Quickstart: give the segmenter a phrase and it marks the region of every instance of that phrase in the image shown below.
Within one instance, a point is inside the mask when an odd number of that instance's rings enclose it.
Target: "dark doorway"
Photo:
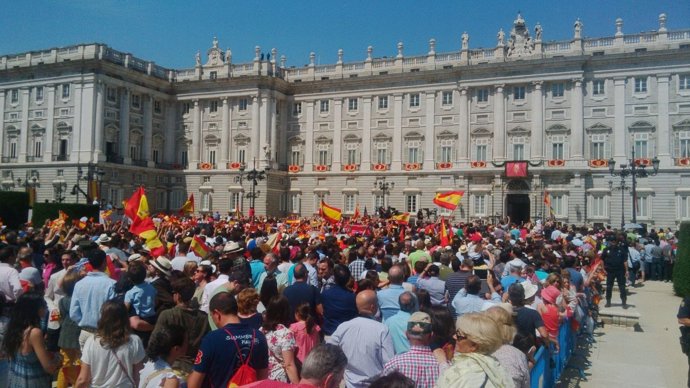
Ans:
[[[508,194],[506,197],[506,208],[507,214],[510,218],[512,222],[519,224],[522,222],[527,222],[530,218],[530,200],[528,194]]]

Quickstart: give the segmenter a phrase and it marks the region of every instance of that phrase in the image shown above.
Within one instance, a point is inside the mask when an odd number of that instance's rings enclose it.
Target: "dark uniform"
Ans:
[[[626,278],[626,267],[628,252],[628,247],[625,243],[609,241],[610,245],[606,248],[604,250],[601,257],[604,263],[604,267],[607,273],[606,288],[606,307],[609,307],[611,302],[614,281],[617,281],[623,306],[625,309],[627,306]]]
[[[688,358],[688,362],[689,366],[687,386],[690,387],[690,325],[681,326],[681,341],[682,347],[684,352]],[[677,317],[680,321],[680,319],[690,318],[690,296],[686,296],[681,303],[678,312]]]

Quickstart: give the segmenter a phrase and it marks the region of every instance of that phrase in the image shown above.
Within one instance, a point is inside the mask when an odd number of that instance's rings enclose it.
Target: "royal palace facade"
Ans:
[[[630,220],[634,202],[638,222],[655,227],[673,227],[690,217],[690,30],[669,31],[662,13],[656,32],[624,34],[622,20],[616,20],[610,37],[586,38],[580,20],[574,22],[572,40],[546,41],[538,24],[530,28],[520,14],[508,29],[498,31],[495,48],[470,49],[470,35],[462,33],[457,52],[437,53],[433,38],[425,55],[407,56],[400,42],[393,57],[377,57],[370,46],[363,54],[364,60],[346,63],[342,49],[335,64],[316,65],[313,52],[304,67],[288,67],[275,48],[265,53],[257,46],[252,63],[233,63],[231,50],[221,50],[215,38],[203,61],[199,52],[193,69],[171,70],[101,44],[85,44],[0,57],[1,190],[35,190],[38,201],[85,201],[87,180],[96,181],[102,203],[119,204],[140,185],[145,185],[152,210],[176,211],[190,193],[195,195],[197,212],[242,210],[246,214],[254,200],[257,214],[309,216],[316,213],[321,199],[347,213],[386,205],[415,215],[421,209],[434,209],[432,198],[439,191],[462,190],[466,193],[453,217],[457,220],[494,219],[508,214],[515,220],[548,216],[543,199],[548,192],[555,219],[568,223],[613,224]],[[629,175],[623,182],[609,172],[609,160],[615,160],[615,172],[623,165],[645,166],[649,176],[637,179],[635,201]],[[526,177],[507,178],[504,164],[513,161],[527,161]],[[252,181],[251,171],[266,171],[264,180]],[[658,174],[652,174],[654,159],[658,160]]]

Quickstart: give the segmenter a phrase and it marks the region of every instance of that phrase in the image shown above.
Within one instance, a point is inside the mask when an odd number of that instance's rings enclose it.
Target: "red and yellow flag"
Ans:
[[[548,212],[550,218],[554,216],[554,210],[551,203],[551,199],[550,194],[548,191],[544,191],[544,204]]]
[[[440,207],[451,210],[452,211],[456,209],[460,202],[464,194],[464,191],[449,191],[447,192],[437,193],[434,199],[433,198],[433,203]]]
[[[190,194],[189,198],[188,199],[182,206],[179,211],[179,215],[184,215],[190,213],[194,213],[195,209],[195,206],[193,194]]]
[[[406,212],[396,215],[394,215],[390,218],[399,224],[400,225],[409,225],[410,212]]]
[[[359,209],[359,204],[357,204],[355,208],[354,215],[353,213],[352,219],[355,220],[359,219],[359,218],[361,215]]]
[[[139,236],[145,240],[145,245],[151,252],[151,254],[155,257],[165,254],[165,248],[158,237],[156,229],[152,219],[149,213],[149,209],[147,199],[143,187],[140,187],[127,202],[125,208],[125,213],[132,221],[129,231]]]
[[[320,206],[320,215],[327,221],[331,223],[336,223],[340,221],[342,217],[341,209],[333,207],[328,205],[322,199]]]
[[[198,257],[205,258],[211,250],[206,244],[204,240],[200,237],[198,236],[194,236],[191,242],[190,247],[192,250]]]
[[[441,217],[440,222],[441,222],[440,229],[440,245],[444,247],[450,245],[450,234],[447,229],[444,217]]]

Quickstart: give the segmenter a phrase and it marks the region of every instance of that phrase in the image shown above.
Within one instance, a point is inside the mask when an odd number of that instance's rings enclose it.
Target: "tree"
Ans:
[[[678,246],[675,264],[673,270],[673,287],[676,294],[683,297],[690,295],[690,222],[684,222],[680,224],[680,229],[677,236],[678,240]]]

